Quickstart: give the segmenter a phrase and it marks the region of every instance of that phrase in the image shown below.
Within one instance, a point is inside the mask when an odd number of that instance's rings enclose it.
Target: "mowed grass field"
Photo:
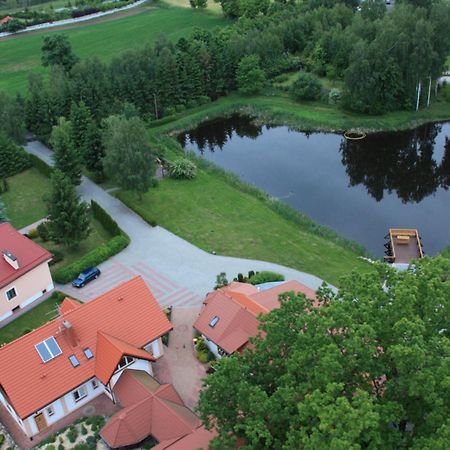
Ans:
[[[169,6],[163,3],[161,6],[139,8],[135,11],[128,11],[129,15],[115,17],[111,16],[107,19],[97,20],[65,29],[59,28],[19,35],[13,37],[0,40],[0,90],[13,94],[18,93],[25,94],[29,72],[37,72],[46,73],[47,69],[41,67],[41,48],[44,36],[60,33],[68,36],[75,52],[81,59],[94,56],[104,61],[108,61],[122,52],[129,49],[143,46],[147,43],[152,43],[162,34],[174,41],[184,36],[188,36],[196,27],[204,29],[212,29],[227,23],[220,15],[209,11],[198,11],[182,7]]]

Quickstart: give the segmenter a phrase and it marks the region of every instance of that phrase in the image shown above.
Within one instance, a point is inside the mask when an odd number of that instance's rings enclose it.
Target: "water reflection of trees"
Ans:
[[[411,131],[396,133],[376,133],[358,141],[344,140],[341,144],[342,160],[350,180],[350,185],[354,186],[362,183],[370,194],[378,201],[382,199],[386,190],[390,193],[394,191],[403,202],[419,202],[424,198],[435,192],[438,187],[448,188],[450,181],[450,141],[446,139],[444,155],[440,162],[433,159],[433,152],[435,144],[435,139],[442,127],[436,124],[430,124]]]
[[[234,115],[228,118],[213,120],[204,123],[195,129],[179,136],[179,141],[182,146],[186,147],[191,143],[195,143],[202,154],[207,150],[213,152],[218,148],[222,150],[227,141],[231,139],[234,132],[241,138],[245,137],[255,139],[262,133],[262,127],[252,122],[251,118],[243,116]]]

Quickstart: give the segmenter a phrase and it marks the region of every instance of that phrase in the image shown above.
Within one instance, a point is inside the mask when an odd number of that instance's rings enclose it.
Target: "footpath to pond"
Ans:
[[[137,275],[142,275],[151,288],[162,307],[171,306],[200,306],[206,294],[213,289],[217,274],[225,272],[229,281],[239,273],[246,273],[250,270],[259,271],[268,270],[282,273],[287,280],[296,280],[315,290],[322,284],[322,280],[313,275],[269,262],[214,255],[204,251],[159,226],[152,227],[139,216],[88,178],[84,177],[78,191],[84,201],[94,200],[99,204],[115,219],[122,230],[129,235],[131,242],[127,248],[100,266],[102,276],[84,288],[76,291],[70,286],[61,286],[61,290],[74,295],[82,300],[88,300],[110,289],[116,284]],[[40,158],[48,164],[53,165],[52,152],[40,142],[34,141],[26,145],[26,150]]]

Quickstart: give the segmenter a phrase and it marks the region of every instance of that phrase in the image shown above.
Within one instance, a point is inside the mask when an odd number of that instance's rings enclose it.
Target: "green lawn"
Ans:
[[[56,250],[64,255],[63,260],[51,266],[51,270],[55,271],[67,266],[75,261],[79,259],[92,250],[109,241],[112,237],[109,232],[105,230],[101,224],[95,219],[91,218],[91,231],[87,239],[80,243],[78,247],[74,249],[70,249],[60,244],[49,241],[45,242],[39,238],[35,239],[35,242],[52,252]]]
[[[16,319],[11,323],[0,329],[0,344],[7,343],[40,326],[56,316],[57,313],[56,306],[61,303],[65,296],[65,295],[57,291],[56,290],[49,298],[26,313]]]
[[[247,97],[237,94],[232,94],[209,104],[180,114],[172,118],[165,118],[152,124],[152,128],[159,133],[164,133],[191,128],[207,119],[221,116],[235,112],[247,113],[255,116],[264,123],[278,124],[291,126],[297,129],[310,130],[344,131],[353,128],[363,129],[369,132],[382,130],[389,131],[415,127],[426,122],[450,119],[450,102],[445,102],[442,97],[431,104],[430,108],[416,111],[400,111],[388,113],[381,115],[363,115],[344,111],[335,106],[319,102],[296,102],[287,95],[283,94],[264,96]]]
[[[68,29],[53,29],[49,31],[36,32],[0,40],[0,89],[11,93],[18,92],[25,93],[28,76],[31,70],[46,73],[47,69],[42,68],[40,63],[42,41],[45,36],[56,33],[62,33],[69,37],[75,53],[82,58],[97,56],[102,60],[106,61],[126,50],[136,47],[141,47],[146,43],[151,43],[162,34],[174,41],[191,33],[195,27],[209,29],[226,24],[225,20],[219,15],[208,11],[204,12],[182,7],[174,7],[162,4],[158,7],[149,7],[141,8],[141,12],[113,20],[113,16],[107,20],[78,25]]]
[[[231,185],[221,176],[202,169],[195,180],[187,181],[164,179],[157,188],[150,189],[141,202],[131,192],[118,192],[118,197],[147,219],[153,217],[162,226],[206,251],[214,251],[222,255],[259,259],[281,264],[314,274],[334,284],[338,284],[339,277],[354,269],[368,270],[369,265],[353,253],[324,238],[304,231],[297,225],[274,212],[253,195],[244,193]]]
[[[31,168],[8,179],[9,191],[0,196],[6,207],[8,217],[11,223],[15,228],[20,229],[36,221],[41,219],[47,215],[46,203],[44,197],[49,195],[51,187],[50,180],[42,174],[36,168]]]

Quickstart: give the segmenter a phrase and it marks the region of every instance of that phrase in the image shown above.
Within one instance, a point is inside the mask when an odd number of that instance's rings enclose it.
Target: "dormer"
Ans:
[[[3,253],[3,257],[7,263],[11,266],[16,270],[20,269],[19,268],[19,263],[17,257],[8,250],[3,250],[2,255]]]

